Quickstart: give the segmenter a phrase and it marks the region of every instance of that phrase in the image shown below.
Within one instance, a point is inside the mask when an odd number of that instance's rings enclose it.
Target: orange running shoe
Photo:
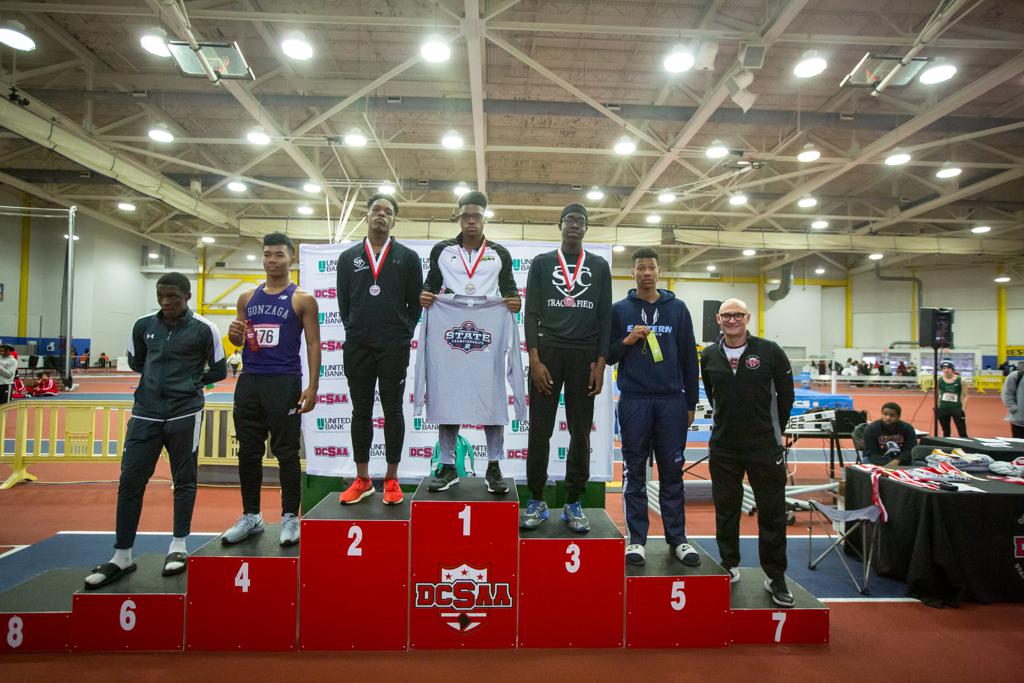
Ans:
[[[383,502],[387,505],[396,505],[402,503],[403,499],[403,493],[397,480],[398,479],[385,479],[384,484]]]
[[[339,500],[340,504],[354,504],[375,493],[375,489],[371,480],[357,477],[346,491],[341,494]]]

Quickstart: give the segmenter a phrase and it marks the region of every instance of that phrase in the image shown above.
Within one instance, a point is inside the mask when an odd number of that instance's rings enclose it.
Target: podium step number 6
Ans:
[[[683,580],[673,581],[671,588],[671,598],[670,603],[673,610],[680,611],[685,607],[686,601],[686,597],[684,591],[685,583]]]
[[[363,532],[360,526],[354,525],[349,528],[347,535],[350,540],[352,541],[348,548],[347,553],[348,556],[361,557],[363,554],[363,549],[359,546],[363,538]]]
[[[127,599],[122,603],[119,620],[122,630],[127,632],[133,630],[136,624],[136,613],[133,611],[136,607],[136,603],[131,599]]]
[[[235,577],[234,581],[234,585],[241,588],[243,593],[247,593],[250,587],[249,568],[249,564],[247,561],[243,561],[238,572]]]
[[[471,527],[471,507],[467,504],[457,516],[463,521],[462,532],[462,536],[469,536]]]
[[[23,621],[19,616],[15,615],[10,618],[8,622],[7,645],[13,649],[16,649],[22,645],[24,637],[23,630]]]

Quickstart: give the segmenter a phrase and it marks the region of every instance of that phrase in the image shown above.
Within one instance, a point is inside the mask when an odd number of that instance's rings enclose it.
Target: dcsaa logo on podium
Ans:
[[[490,609],[512,609],[511,587],[509,583],[489,583],[488,578],[488,570],[474,568],[465,563],[452,569],[441,568],[439,583],[417,583],[415,588],[416,592],[415,607],[432,609],[449,608],[456,611],[439,611],[439,616],[446,625],[459,632],[469,632],[479,627],[487,616]]]

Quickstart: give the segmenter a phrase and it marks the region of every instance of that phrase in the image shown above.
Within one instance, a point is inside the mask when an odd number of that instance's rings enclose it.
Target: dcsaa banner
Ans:
[[[320,374],[317,408],[302,417],[307,472],[313,475],[353,477],[355,472],[351,440],[351,402],[343,362],[344,328],[339,316],[337,299],[336,260],[344,246],[335,244],[302,244],[300,248],[300,270],[302,287],[316,297],[319,307],[322,365],[312,370]],[[419,328],[417,324],[407,378],[404,406],[406,428],[399,477],[416,478],[428,475],[433,449],[438,439],[437,426],[413,415],[413,384]],[[596,398],[591,437],[591,480],[612,481],[613,419],[612,378],[610,367],[606,372],[603,392]],[[512,390],[507,385],[509,420],[505,430],[503,473],[525,482],[529,422],[512,419]],[[525,294],[530,265],[535,255],[558,248],[556,243],[513,242],[505,244],[513,260],[513,273],[521,294]],[[563,394],[560,403],[550,446],[549,474],[553,479],[563,480],[569,441]],[[380,476],[386,471],[383,435],[384,417],[376,395],[372,421],[374,437],[370,455],[370,474]],[[473,468],[481,477],[486,466],[486,443],[482,425],[463,424],[460,432],[473,447]],[[424,278],[429,266],[429,253],[435,241],[411,240],[402,242],[420,255]],[[611,245],[586,245],[586,251],[611,261]],[[521,339],[525,339],[522,312],[515,315]],[[302,355],[304,379],[308,381],[309,370],[304,349]],[[451,392],[460,392],[460,378],[452,378]],[[524,368],[528,368],[528,355],[524,342],[521,346]],[[523,383],[529,383],[528,370],[524,370]],[[580,283],[586,285],[585,272]]]

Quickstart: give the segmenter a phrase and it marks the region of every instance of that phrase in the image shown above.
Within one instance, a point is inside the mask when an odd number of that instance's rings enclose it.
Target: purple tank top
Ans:
[[[243,373],[259,375],[301,375],[300,351],[303,328],[301,321],[293,309],[292,298],[297,286],[292,282],[286,289],[272,296],[266,293],[262,284],[255,290],[246,307],[246,317],[253,323],[261,349],[257,352],[251,352],[243,344]]]

